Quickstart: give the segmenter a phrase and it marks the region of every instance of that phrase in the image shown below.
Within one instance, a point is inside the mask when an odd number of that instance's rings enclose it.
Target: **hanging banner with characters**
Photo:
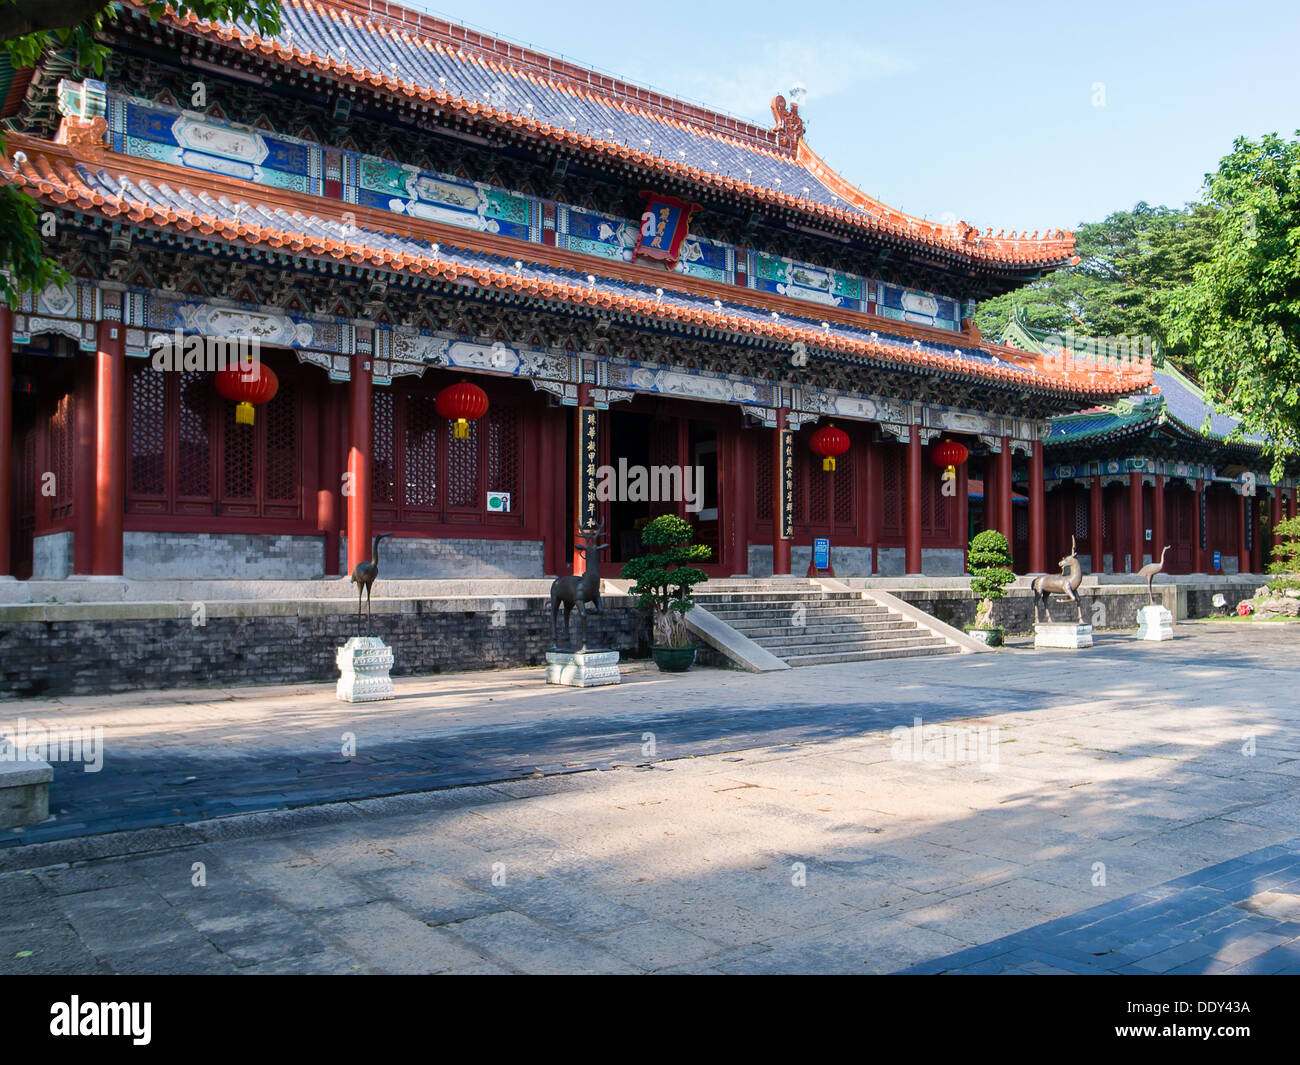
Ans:
[[[640,231],[634,250],[634,256],[643,256],[661,261],[671,268],[675,266],[679,258],[681,246],[688,234],[689,223],[693,214],[700,209],[700,205],[668,196],[646,191],[639,193],[645,201],[645,209],[642,213]]]

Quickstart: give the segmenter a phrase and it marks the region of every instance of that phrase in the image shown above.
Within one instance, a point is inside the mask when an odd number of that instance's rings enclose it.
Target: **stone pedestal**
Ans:
[[[1035,623],[1035,649],[1046,648],[1075,649],[1089,648],[1093,646],[1092,626],[1073,623],[1048,623]]]
[[[1138,613],[1139,628],[1138,633],[1138,640],[1155,641],[1173,640],[1174,636],[1173,627],[1173,617],[1170,611],[1162,605],[1149,605],[1140,609]]]
[[[622,683],[618,665],[620,655],[618,651],[604,650],[587,650],[583,651],[548,651],[546,655],[547,667],[547,683],[581,687],[603,686]]]
[[[0,744],[0,829],[8,829],[41,822],[49,817],[49,784],[52,778],[52,767],[48,762],[41,760],[17,760],[14,747]]]
[[[341,675],[336,688],[337,699],[350,702],[378,701],[394,698],[394,688],[389,672],[394,663],[394,654],[379,637],[351,637],[345,645],[337,649],[336,660]]]

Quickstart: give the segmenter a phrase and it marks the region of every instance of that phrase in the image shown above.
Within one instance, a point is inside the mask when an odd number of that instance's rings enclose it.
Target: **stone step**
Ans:
[[[790,638],[756,642],[773,653],[787,660],[791,656],[814,653],[826,653],[856,650],[899,648],[943,643],[942,638],[915,630],[913,635],[847,638],[823,641],[812,641]]]
[[[850,593],[833,593],[821,594],[814,592],[792,593],[724,593],[706,594],[697,592],[694,597],[701,602],[728,604],[777,604],[803,602],[808,603],[843,603],[848,604],[864,602],[860,596]]]
[[[860,651],[825,654],[811,654],[788,657],[784,660],[792,667],[810,666],[909,657],[931,656],[958,653],[960,649],[956,646],[941,642],[932,646],[926,646],[895,649]]]
[[[751,604],[701,604],[712,613],[729,623],[736,620],[753,619],[770,620],[774,623],[794,616],[795,604],[772,607],[762,607]],[[802,615],[805,621],[812,619],[843,618],[873,618],[890,616],[888,608],[868,604],[845,606],[814,603],[802,606]]]
[[[838,620],[796,627],[787,622],[775,625],[757,619],[733,624],[732,627],[750,639],[760,642],[766,637],[778,637],[796,632],[811,640],[827,636],[848,635],[866,635],[917,628],[915,621],[901,618],[892,618],[883,620],[858,623]]]

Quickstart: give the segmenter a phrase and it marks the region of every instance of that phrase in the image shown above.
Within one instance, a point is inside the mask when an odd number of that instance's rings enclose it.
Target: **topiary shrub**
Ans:
[[[968,570],[971,575],[971,589],[982,598],[977,610],[974,627],[978,629],[992,629],[991,621],[994,601],[1005,596],[1005,588],[1015,580],[1010,549],[1007,539],[1002,533],[995,530],[987,530],[976,535],[970,542],[967,559]]]
[[[661,515],[648,523],[641,532],[642,546],[652,550],[627,562],[621,572],[622,578],[634,581],[629,593],[638,597],[638,608],[653,612],[653,644],[666,647],[685,647],[691,644],[685,625],[685,614],[695,605],[691,593],[693,587],[709,578],[694,564],[710,561],[711,549],[704,545],[692,545],[693,527],[677,515]]]
[[[1267,573],[1282,576],[1284,581],[1269,581],[1270,587],[1295,587],[1300,581],[1300,517],[1280,521],[1274,529],[1274,545],[1272,551],[1273,560],[1267,567]]]

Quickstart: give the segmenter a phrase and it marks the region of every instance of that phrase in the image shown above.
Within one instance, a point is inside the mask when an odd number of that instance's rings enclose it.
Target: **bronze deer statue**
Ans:
[[[603,533],[605,524],[603,520],[593,531],[580,533],[581,543],[575,543],[575,549],[583,555],[584,571],[581,576],[563,576],[555,579],[550,589],[549,604],[552,617],[553,641],[552,650],[560,650],[558,638],[558,612],[561,605],[565,608],[566,649],[571,649],[570,615],[576,605],[580,618],[582,642],[580,650],[587,650],[587,618],[589,611],[587,604],[592,604],[589,612],[601,614],[600,593],[599,552],[610,545],[597,542]]]
[[[1082,614],[1081,601],[1077,593],[1083,577],[1081,565],[1077,557],[1077,549],[1073,535],[1071,554],[1059,562],[1062,571],[1061,575],[1042,575],[1033,579],[1031,586],[1034,596],[1035,623],[1039,622],[1039,604],[1041,599],[1049,624],[1052,620],[1050,613],[1050,595],[1055,594],[1064,595],[1075,604],[1079,624],[1082,624]]]

